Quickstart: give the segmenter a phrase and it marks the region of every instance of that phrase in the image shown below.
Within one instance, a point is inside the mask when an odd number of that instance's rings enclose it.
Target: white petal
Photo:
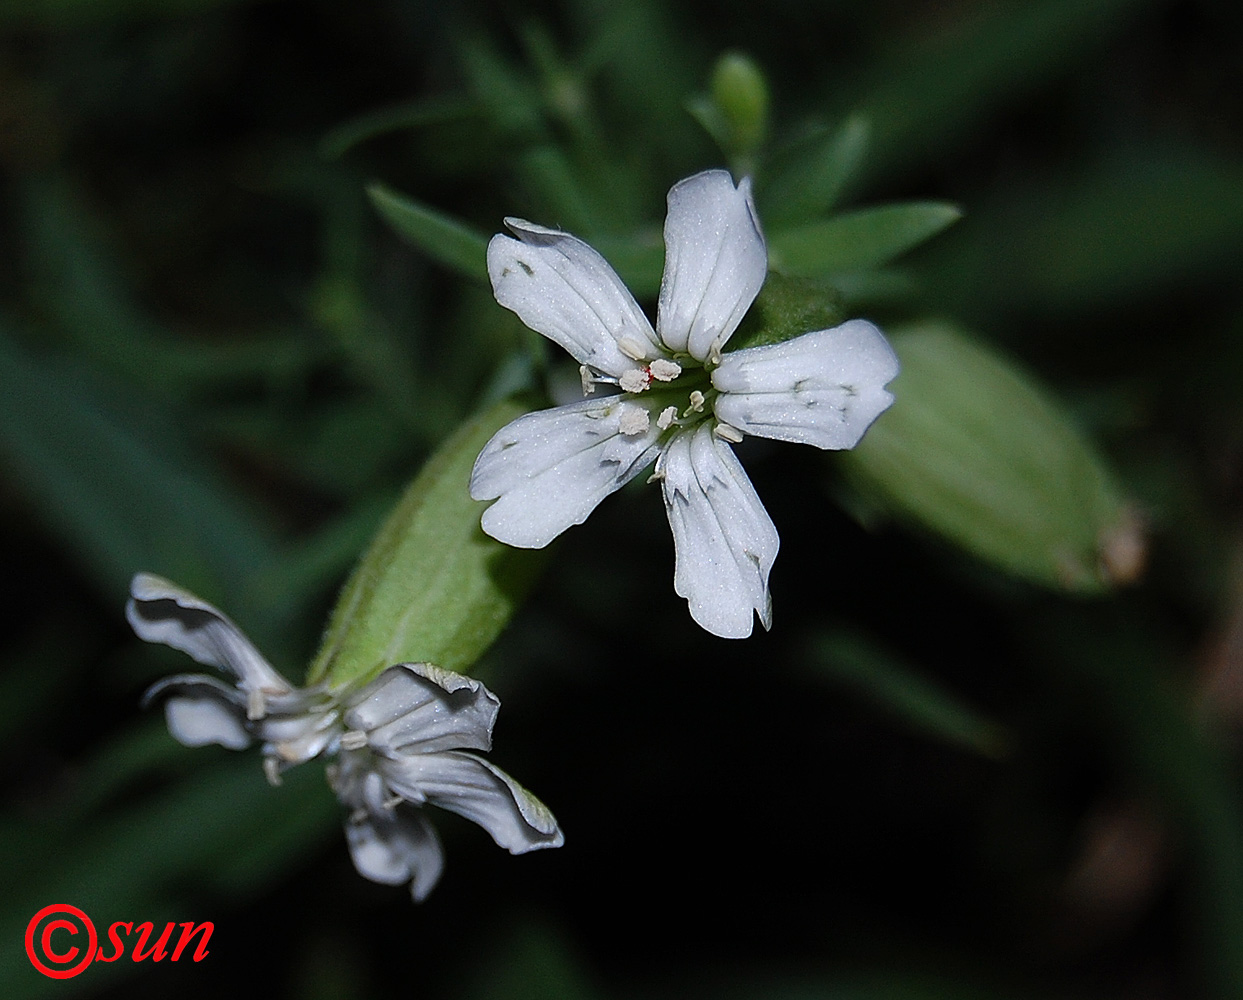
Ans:
[[[730,446],[714,437],[710,422],[704,422],[691,434],[678,435],[661,458],[662,490],[675,545],[675,592],[687,599],[692,618],[710,633],[727,638],[743,638],[751,635],[755,611],[766,628],[771,625],[771,605],[767,581],[780,544],[777,532]]]
[[[748,434],[813,445],[825,449],[854,448],[872,422],[893,402],[893,396],[883,387],[899,373],[898,359],[878,328],[865,320],[853,320],[832,329],[809,333],[780,344],[750,348],[726,354],[712,376],[713,385],[723,393],[715,401],[716,417]]]
[[[515,312],[527,326],[559,344],[582,364],[613,376],[640,367],[633,355],[641,354],[648,360],[664,356],[650,324],[627,289],[607,262],[587,244],[567,233],[511,218],[505,223],[519,238],[496,235],[490,242],[487,254],[488,271],[498,303]]]
[[[425,753],[448,749],[490,749],[491,733],[500,704],[499,699],[479,681],[427,664],[400,664],[387,669],[350,699],[351,707],[345,712],[344,723],[347,729],[366,731],[370,747],[388,753],[405,749]]]
[[[371,881],[388,885],[399,885],[411,880],[411,890],[415,902],[422,902],[435,886],[443,870],[443,852],[433,827],[416,811],[400,808],[352,816],[346,825],[346,836],[352,860],[358,873]]]
[[[392,790],[414,802],[425,801],[459,814],[483,827],[498,845],[516,854],[538,849],[562,846],[563,835],[550,811],[537,799],[501,770],[473,754],[449,751],[440,753],[403,755],[392,759],[380,759],[379,767]]]
[[[666,260],[659,300],[657,328],[661,340],[673,352],[687,352],[702,362],[715,344],[719,349],[733,333],[760,290],[767,273],[766,246],[752,202],[748,177],[735,188],[729,172],[712,169],[681,181],[668,193],[668,212],[665,225]]]
[[[184,746],[195,747],[216,744],[235,750],[246,749],[253,741],[246,714],[246,698],[234,688],[205,675],[180,675],[164,679],[147,690],[142,701],[145,705],[171,691],[164,703],[166,721],[171,735]]]
[[[481,451],[471,475],[470,495],[477,500],[497,500],[482,515],[483,531],[504,543],[525,548],[541,548],[570,526],[583,522],[599,502],[644,470],[657,456],[656,440],[662,431],[651,421],[643,433],[625,435],[619,430],[624,409],[640,406],[623,396],[612,396],[527,414],[504,426]]]
[[[273,669],[234,623],[213,606],[165,579],[141,572],[131,581],[131,598],[126,607],[127,618],[136,634],[145,641],[164,644],[186,653],[198,662],[226,670],[237,676],[242,690],[278,694],[293,692],[294,687]]]

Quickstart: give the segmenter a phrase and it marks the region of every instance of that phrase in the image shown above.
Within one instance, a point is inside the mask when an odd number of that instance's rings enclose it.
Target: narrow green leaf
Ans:
[[[486,252],[488,238],[465,224],[419,203],[380,184],[372,184],[367,189],[368,196],[381,216],[399,235],[437,261],[473,279],[483,280],[486,275]]]
[[[852,689],[905,722],[916,731],[951,744],[961,746],[988,757],[1001,757],[1007,752],[1009,739],[1003,727],[984,717],[928,678],[866,637],[850,632],[839,631],[822,637],[815,647],[813,661],[816,667],[825,677]]]
[[[804,276],[820,276],[881,266],[934,236],[959,219],[962,213],[956,206],[938,202],[911,202],[865,209],[835,216],[824,220],[779,230],[769,236],[770,265],[773,269]]]
[[[476,456],[494,433],[525,410],[513,401],[502,401],[470,421],[440,448],[407,490],[345,586],[334,611],[321,650],[308,671],[308,684],[327,679],[332,685],[365,681],[395,662],[428,661],[458,672],[470,667],[506,624],[543,563],[543,553],[507,547],[482,533],[479,516],[486,505],[470,499],[467,486]]]
[[[214,593],[243,581],[274,554],[274,537],[245,500],[233,492],[213,468],[197,460],[178,436],[172,416],[79,368],[45,358],[36,360],[14,342],[0,334],[0,465],[75,559],[89,567],[104,593],[119,600],[133,572],[144,568],[184,580],[201,592]]]
[[[477,103],[461,96],[421,99],[375,110],[345,122],[333,129],[322,138],[319,144],[319,154],[326,159],[337,159],[355,146],[370,139],[396,131],[418,128],[425,125],[456,121],[479,115]]]
[[[997,354],[952,327],[930,323],[890,333],[903,370],[890,387],[896,399],[854,451],[841,455],[841,464],[864,489],[888,508],[920,523],[1008,573],[1047,586],[1081,592],[1097,591],[1136,572],[1128,553],[1142,551],[1143,540],[1109,470],[1062,409],[1034,380]]]
[[[853,178],[864,159],[870,135],[870,122],[862,114],[852,114],[834,131],[819,131],[797,143],[774,158],[757,180],[756,200],[766,224],[775,230],[786,223],[823,215],[833,208],[848,182]]]

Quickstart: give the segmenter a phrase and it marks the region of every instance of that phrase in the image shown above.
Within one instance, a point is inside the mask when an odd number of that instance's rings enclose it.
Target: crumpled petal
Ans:
[[[397,885],[411,880],[411,892],[416,902],[421,902],[433,889],[443,870],[443,852],[434,828],[420,813],[391,800],[389,791],[370,754],[345,753],[339,766],[329,769],[329,781],[344,805],[351,809],[345,827],[351,857],[359,875],[382,884]]]
[[[259,705],[251,704],[251,717],[259,717],[253,709],[262,707],[265,696],[291,693],[296,689],[270,665],[234,623],[213,606],[172,583],[152,574],[139,573],[131,581],[131,598],[126,607],[126,616],[136,634],[145,641],[164,644],[186,653],[200,663],[226,670],[239,678],[239,687],[257,699]]]
[[[751,635],[755,611],[767,629],[771,624],[771,602],[767,581],[779,547],[779,535],[730,445],[714,437],[710,422],[704,422],[690,435],[678,435],[662,456],[658,470],[675,548],[675,592],[687,599],[692,618],[706,630],[724,638],[744,638]]]
[[[723,393],[714,401],[717,418],[748,434],[811,445],[825,449],[854,448],[872,422],[893,402],[893,396],[883,387],[900,372],[897,357],[879,329],[867,321],[856,319],[831,329],[808,333],[783,343],[744,349],[727,354],[712,374],[713,385]]]
[[[346,729],[366,731],[370,747],[384,753],[402,751],[429,753],[447,749],[491,749],[491,733],[500,705],[499,699],[479,681],[426,663],[407,663],[390,667],[350,699],[343,719]]]
[[[678,182],[668,193],[668,212],[664,228],[666,259],[658,306],[657,330],[663,343],[673,352],[687,352],[701,362],[707,358],[715,342],[718,349],[732,335],[763,285],[767,272],[766,246],[751,197],[750,179],[745,177],[736,188],[728,171],[710,170]]]
[[[501,770],[479,757],[465,752],[445,751],[440,753],[404,755],[378,761],[388,787],[412,803],[429,803],[454,812],[482,826],[498,845],[515,854],[563,845],[564,837],[551,812],[535,797]]]
[[[409,881],[414,902],[421,902],[429,895],[441,876],[444,864],[443,852],[439,839],[430,823],[417,812],[399,807],[378,813],[353,814],[346,822],[345,830],[351,858],[358,873],[369,880],[385,885],[399,885]]]
[[[549,338],[567,350],[579,363],[614,376],[641,366],[632,354],[641,354],[647,360],[665,356],[648,321],[617,274],[594,249],[570,234],[509,217],[504,222],[519,238],[497,235],[490,242],[487,254],[488,271],[497,301],[517,314],[527,326]],[[630,356],[618,345],[629,341]]]
[[[622,435],[619,424],[623,413],[647,410],[625,396],[610,396],[523,415],[497,432],[477,457],[470,482],[470,495],[477,500],[497,500],[482,514],[482,530],[503,543],[525,548],[542,548],[570,526],[583,522],[599,502],[644,470],[656,458],[659,429],[650,418],[645,432]]]
[[[163,679],[148,689],[143,698],[144,707],[156,698],[168,694],[164,702],[165,717],[171,735],[188,748],[216,744],[235,750],[246,749],[256,737],[248,725],[246,710],[247,700],[236,688],[207,675],[178,675]]]

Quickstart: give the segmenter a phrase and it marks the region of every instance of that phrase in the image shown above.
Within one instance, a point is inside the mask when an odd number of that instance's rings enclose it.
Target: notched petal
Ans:
[[[706,630],[724,638],[744,638],[751,635],[755,612],[767,629],[771,624],[771,602],[767,581],[779,547],[777,532],[730,446],[714,437],[709,423],[703,423],[691,434],[677,437],[661,460],[662,491],[675,546],[675,591],[687,600],[692,618]]]
[[[499,699],[479,681],[429,664],[412,663],[391,666],[360,691],[350,697],[343,721],[347,729],[366,731],[370,747],[385,753],[405,751],[428,753],[449,749],[469,749],[488,750],[491,744],[491,733],[500,705]]]
[[[440,878],[444,864],[442,847],[432,825],[416,812],[398,807],[374,812],[359,811],[348,819],[345,828],[351,858],[358,873],[369,880],[385,885],[399,885],[409,881],[414,901],[421,902],[428,896]]]
[[[516,313],[528,327],[558,343],[581,364],[616,377],[639,366],[638,361],[664,356],[650,325],[628,290],[607,262],[586,243],[567,233],[511,218],[505,222],[518,238],[496,235],[490,242],[487,255],[488,270],[497,302]]]
[[[456,813],[483,827],[498,845],[515,854],[563,845],[564,837],[551,812],[533,795],[502,771],[483,759],[465,752],[450,751],[434,754],[407,755],[379,762],[385,779],[395,792],[413,801],[424,801]]]
[[[170,734],[184,746],[195,747],[216,744],[235,750],[246,749],[255,739],[248,722],[245,697],[234,688],[206,675],[176,675],[155,683],[143,696],[143,707],[163,698],[165,716]]]
[[[126,616],[136,634],[145,641],[167,645],[186,653],[198,662],[225,670],[235,675],[244,691],[266,694],[285,694],[296,690],[265,659],[231,620],[210,604],[170,582],[152,574],[140,573],[131,581],[131,598],[127,605]]]
[[[652,420],[640,433],[622,433],[622,416],[639,404],[614,396],[526,414],[501,429],[482,450],[471,473],[470,494],[475,500],[497,500],[482,514],[482,530],[498,540],[518,547],[543,548],[569,526],[582,523],[601,501],[643,471],[655,459],[660,428]]]
[[[783,343],[750,348],[727,354],[712,375],[712,383],[721,393],[714,402],[716,417],[746,433],[830,449],[854,448],[873,421],[893,402],[893,396],[883,387],[900,372],[897,357],[879,329],[865,320],[852,320],[833,329],[812,332]]]
[[[749,177],[735,187],[729,172],[712,169],[681,181],[670,190],[665,228],[666,259],[658,306],[657,332],[665,345],[673,352],[687,352],[702,362],[730,338],[761,288],[767,273],[766,246],[751,197]]]

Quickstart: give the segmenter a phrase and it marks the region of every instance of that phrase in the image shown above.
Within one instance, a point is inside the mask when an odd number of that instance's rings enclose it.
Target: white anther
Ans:
[[[690,412],[701,413],[704,407],[705,399],[704,394],[698,390],[693,390],[690,395]]]
[[[722,344],[721,337],[716,337],[710,346],[707,358],[708,363],[715,366],[720,364],[722,360],[721,348]]]
[[[650,475],[646,481],[647,484],[655,483],[663,480],[667,477],[663,470],[657,470]]]
[[[395,793],[383,801],[382,806],[385,810],[391,811],[404,801],[403,797],[400,795]]]
[[[273,786],[279,786],[282,782],[280,771],[280,761],[275,757],[265,756],[263,763],[263,769],[268,782]]]
[[[251,721],[262,719],[266,714],[266,703],[263,691],[257,687],[247,692],[247,719]]]
[[[639,406],[624,404],[619,409],[619,429],[622,434],[630,436],[646,433],[650,425],[650,416],[647,410]]]
[[[650,376],[645,369],[630,369],[622,373],[618,381],[619,386],[624,392],[637,393],[646,390],[650,384]]]
[[[595,381],[591,370],[585,365],[580,365],[580,377],[583,395],[588,395],[593,394],[595,390]]]
[[[652,377],[663,382],[668,382],[674,380],[681,374],[682,368],[678,363],[667,359],[659,358],[651,363],[648,369]]]
[[[646,353],[646,346],[642,343],[629,336],[624,336],[618,340],[618,346],[622,353],[634,360],[640,361],[645,359]]]
[[[744,438],[743,432],[729,424],[718,422],[714,428],[714,432],[719,438],[732,443],[736,443],[741,442]]]
[[[677,416],[677,407],[672,405],[665,408],[659,415],[656,422],[659,429],[663,431],[672,425]]]
[[[359,750],[366,746],[368,742],[367,734],[363,731],[357,730],[350,730],[343,733],[340,738],[340,745],[342,750]]]

